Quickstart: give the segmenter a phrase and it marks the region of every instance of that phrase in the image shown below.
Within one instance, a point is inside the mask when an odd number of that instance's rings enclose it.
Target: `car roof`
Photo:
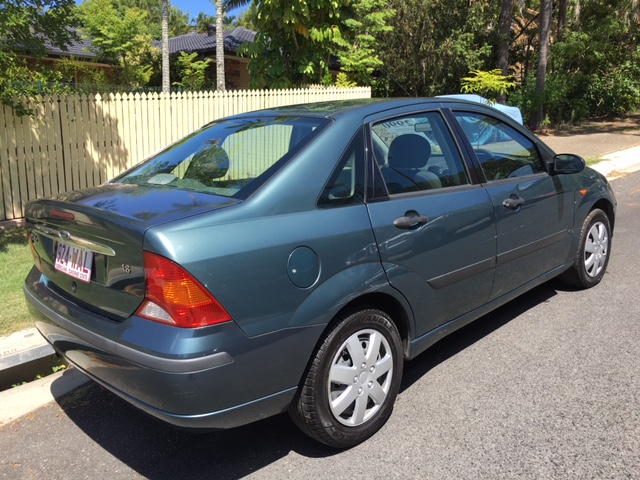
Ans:
[[[312,116],[326,118],[335,118],[356,115],[362,118],[374,114],[394,109],[414,106],[439,105],[450,107],[459,106],[478,108],[489,111],[498,111],[479,103],[452,97],[438,97],[436,98],[377,98],[341,100],[285,106],[250,112],[237,115],[227,118],[244,118],[260,116]]]
[[[404,99],[376,98],[370,98],[368,99],[362,99],[340,100],[284,106],[271,108],[247,113],[238,116],[255,115],[255,114],[266,115],[292,115],[317,116],[326,118],[339,116],[344,113],[356,111],[356,110],[365,115],[383,110],[414,105],[432,103],[436,104],[445,103],[442,99],[426,98]]]

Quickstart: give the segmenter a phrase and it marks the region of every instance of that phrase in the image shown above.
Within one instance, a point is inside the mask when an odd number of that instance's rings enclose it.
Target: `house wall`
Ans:
[[[249,89],[249,73],[247,68],[249,63],[248,59],[237,57],[225,56],[225,74],[226,88],[230,90],[245,90]]]
[[[249,60],[245,58],[229,55],[225,55],[225,85],[227,90],[245,90],[249,89],[249,73],[247,68]],[[206,70],[206,75],[211,84],[215,86],[217,76],[215,58],[209,57],[205,57],[213,60]]]

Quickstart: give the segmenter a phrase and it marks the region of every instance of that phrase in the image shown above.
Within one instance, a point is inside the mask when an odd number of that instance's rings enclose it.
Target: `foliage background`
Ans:
[[[224,26],[240,25],[259,31],[254,44],[245,44],[241,53],[248,57],[253,88],[286,88],[318,83],[372,85],[375,96],[429,96],[460,92],[471,72],[491,72],[497,68],[499,44],[508,44],[508,68],[503,71],[517,86],[506,94],[506,101],[521,108],[526,119],[542,105],[545,121],[555,123],[609,115],[622,115],[640,108],[640,0],[555,0],[550,29],[550,48],[546,70],[544,92],[536,94],[536,69],[540,47],[540,13],[544,0],[226,0],[225,9],[243,4],[248,8],[239,19],[224,17]],[[5,0],[0,8],[0,67],[5,74],[0,77],[0,101],[20,109],[19,96],[65,91],[58,81],[81,77],[89,82],[137,87],[161,84],[159,52],[150,43],[161,36],[161,0],[85,0],[79,8],[73,0]],[[55,69],[41,67],[37,60],[45,54],[44,38],[62,47],[78,34],[90,38],[99,61],[111,64],[108,76],[71,60],[60,62]],[[206,31],[206,25],[216,22],[213,2],[210,9],[191,18],[175,6],[169,9],[170,36]],[[212,86],[200,81],[203,58],[193,58],[188,62],[172,57],[172,81],[189,89]],[[499,33],[500,17],[506,11],[512,20],[510,33]],[[346,76],[335,78],[338,65]]]

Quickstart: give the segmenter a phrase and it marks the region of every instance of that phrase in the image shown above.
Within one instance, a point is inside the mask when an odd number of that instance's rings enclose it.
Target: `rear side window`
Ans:
[[[364,199],[364,136],[361,128],[360,131],[356,134],[343,154],[335,170],[326,185],[318,201],[318,206],[324,208],[334,206],[350,205],[356,203],[361,203]]]
[[[458,186],[468,184],[469,178],[458,150],[439,112],[429,112],[388,120],[372,125],[372,149],[389,194],[396,194]]]
[[[492,181],[536,174],[546,171],[544,165],[536,147],[528,138],[507,124],[495,118],[481,114],[466,112],[454,112],[480,163],[487,181]]]
[[[223,121],[212,124],[178,142],[118,177],[112,182],[188,190],[224,196],[242,196],[242,191],[255,180],[267,176],[276,163],[287,160],[309,143],[329,121],[322,119],[295,117],[257,117]]]

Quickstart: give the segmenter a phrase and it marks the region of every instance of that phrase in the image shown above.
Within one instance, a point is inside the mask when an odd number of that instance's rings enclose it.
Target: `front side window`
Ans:
[[[242,191],[256,179],[267,175],[270,168],[280,161],[286,161],[310,142],[328,122],[324,119],[293,117],[257,117],[222,121],[214,123],[188,136],[156,155],[116,178],[111,182],[195,191],[223,196],[242,196]]]
[[[529,175],[545,172],[545,168],[537,149],[532,141],[516,130],[505,123],[492,117],[477,113],[463,112],[454,112],[457,119],[478,158],[487,181],[492,181]]]
[[[429,112],[383,121],[372,126],[372,149],[389,194],[398,194],[469,184],[469,178],[457,148],[440,114],[436,112]]]

